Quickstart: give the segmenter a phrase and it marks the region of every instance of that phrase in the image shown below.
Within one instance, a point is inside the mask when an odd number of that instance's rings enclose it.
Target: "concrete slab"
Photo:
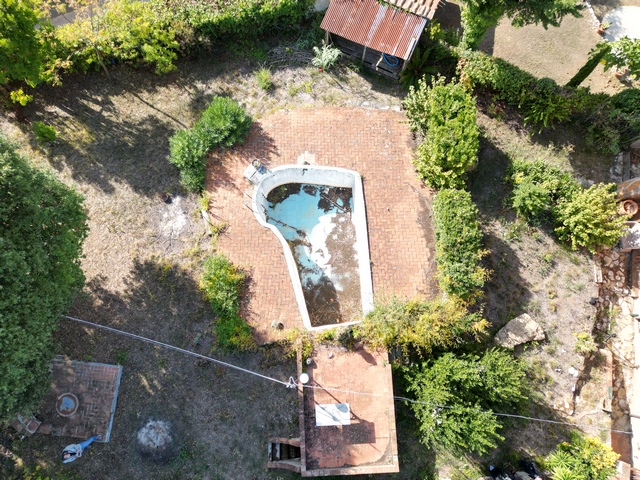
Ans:
[[[626,36],[633,39],[640,39],[640,6],[623,6],[615,9],[605,15],[603,19],[603,23],[607,22],[611,24],[604,34],[604,38],[609,41],[614,41]]]

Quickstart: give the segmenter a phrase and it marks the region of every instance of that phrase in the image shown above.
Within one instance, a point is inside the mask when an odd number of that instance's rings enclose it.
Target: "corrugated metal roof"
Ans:
[[[396,8],[380,4],[375,0],[332,0],[321,24],[321,28],[361,45],[404,59],[408,59],[426,24],[426,18],[404,12]]]
[[[432,20],[439,3],[439,0],[384,0],[384,2],[395,6],[409,12]]]

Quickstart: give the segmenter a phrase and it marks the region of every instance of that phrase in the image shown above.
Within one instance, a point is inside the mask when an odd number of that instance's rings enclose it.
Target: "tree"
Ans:
[[[619,70],[628,69],[629,75],[636,78],[640,77],[640,39],[630,39],[627,35],[620,39],[612,42],[602,42],[598,44],[590,51],[588,60],[585,64],[566,85],[568,87],[578,87],[593,71],[599,63],[603,63],[605,71],[613,67]]]
[[[7,140],[0,135],[0,419],[6,419],[18,413],[29,413],[36,408],[49,387],[49,363],[55,353],[53,334],[58,325],[59,318],[83,284],[84,278],[80,265],[82,243],[87,233],[87,217],[82,205],[82,196],[57,180],[50,174],[37,170],[28,163]]]
[[[497,441],[504,439],[498,433],[502,426],[493,410],[509,410],[515,407],[528,397],[526,386],[524,365],[510,354],[503,351],[492,349],[484,353],[482,357],[471,355],[457,356],[452,353],[447,353],[436,359],[425,362],[421,366],[407,367],[404,370],[409,392],[416,395],[417,402],[411,404],[418,419],[422,442],[429,446],[437,446],[457,453],[470,452],[482,453],[496,447]]]
[[[542,24],[546,30],[549,26],[559,26],[562,18],[569,14],[576,17],[580,16],[580,12],[584,7],[573,0],[463,0],[461,13],[462,17],[463,31],[462,45],[467,48],[475,49],[486,33],[490,28],[497,26],[501,18],[506,16],[510,18],[513,26],[519,27],[529,24]]]
[[[557,446],[556,451],[548,456],[545,461],[546,466],[551,472],[551,479],[556,480],[564,479],[581,480],[606,480],[616,475],[616,467],[618,456],[611,448],[593,437],[584,437],[574,430],[571,434],[571,442],[564,442]]]
[[[39,8],[40,1],[36,0],[3,0],[3,4],[0,10],[0,86],[6,93],[11,94],[11,98],[18,103],[26,104],[30,99],[23,93],[21,88],[12,89],[10,85],[15,82],[24,82],[31,86],[35,86],[41,79],[44,61],[47,54],[47,45],[40,31],[35,27],[43,21]]]
[[[570,243],[572,248],[584,247],[593,253],[602,247],[613,247],[622,236],[627,217],[617,214],[617,205],[614,184],[596,184],[589,188],[576,191],[572,196],[560,199],[553,215],[559,225],[555,230],[561,240]]]
[[[150,2],[126,0],[53,0],[56,10],[64,14],[67,7],[72,9],[76,15],[75,20],[57,29],[56,38],[59,43],[57,51],[57,56],[72,58],[75,66],[85,70],[99,65],[109,78],[109,73],[106,64],[110,61],[144,62],[148,64],[155,64],[157,74],[166,73],[175,69],[174,61],[177,57],[176,51],[178,47],[175,28],[161,18]]]

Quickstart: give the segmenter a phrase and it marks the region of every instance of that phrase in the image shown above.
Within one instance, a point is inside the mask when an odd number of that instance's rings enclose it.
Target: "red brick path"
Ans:
[[[252,187],[242,174],[253,158],[259,158],[267,168],[296,163],[304,152],[315,155],[315,164],[341,167],[355,170],[363,176],[372,266],[374,294],[397,294],[407,297],[432,295],[435,289],[430,194],[417,180],[411,161],[414,142],[401,112],[337,108],[317,108],[278,112],[255,122],[244,145],[210,162],[207,173],[207,190],[211,195],[210,211],[216,221],[228,222],[228,227],[218,241],[218,247],[231,261],[249,270],[251,278],[247,305],[243,309],[243,315],[254,328],[258,342],[262,343],[282,337],[285,332],[273,330],[270,326],[275,319],[282,322],[286,328],[303,328],[280,243],[270,231],[260,226],[252,213],[243,203],[249,204]]]

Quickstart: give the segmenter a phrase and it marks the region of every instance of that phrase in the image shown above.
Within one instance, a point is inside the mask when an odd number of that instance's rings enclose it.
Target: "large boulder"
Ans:
[[[516,346],[525,343],[533,341],[540,341],[545,339],[545,333],[541,326],[526,313],[525,313],[512,320],[506,325],[496,334],[495,339],[496,343],[506,348],[512,349]]]

